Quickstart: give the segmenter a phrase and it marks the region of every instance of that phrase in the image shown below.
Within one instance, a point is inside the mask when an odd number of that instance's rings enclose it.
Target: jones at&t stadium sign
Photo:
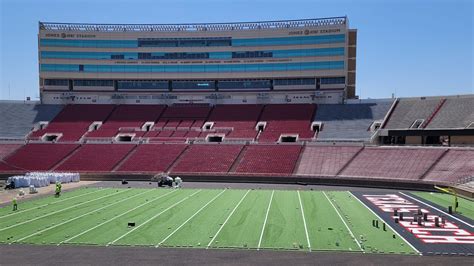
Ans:
[[[310,35],[319,34],[334,33],[341,32],[341,30],[339,29],[330,29],[312,30],[308,30],[308,29],[306,30],[291,31],[287,34],[290,35]]]
[[[79,34],[55,33],[48,33],[44,35],[46,36],[45,37],[63,38],[96,38],[96,35],[94,34]]]

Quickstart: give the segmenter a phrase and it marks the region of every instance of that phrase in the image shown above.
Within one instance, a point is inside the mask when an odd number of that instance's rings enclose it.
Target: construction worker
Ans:
[[[182,180],[179,176],[174,179],[175,184],[175,188],[180,188],[182,183]]]
[[[60,196],[61,190],[62,187],[60,182],[59,181],[57,182],[56,183],[55,196],[58,197]]]
[[[17,202],[17,200],[15,196],[12,201],[13,209],[13,211],[17,211],[18,207]]]

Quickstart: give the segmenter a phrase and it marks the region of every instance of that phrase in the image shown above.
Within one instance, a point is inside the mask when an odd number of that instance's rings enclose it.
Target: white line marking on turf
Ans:
[[[116,219],[125,215],[143,206],[153,202],[172,193],[178,191],[176,190],[172,190],[172,191],[158,197],[150,201],[148,201],[133,208],[121,214],[99,224],[70,238],[60,242],[57,246],[62,245],[60,244],[68,242],[71,240],[76,238],[93,230]]]
[[[152,220],[156,218],[165,212],[171,209],[182,202],[193,196],[203,190],[199,190],[175,203],[159,213],[150,218],[143,223],[132,229],[116,239],[108,243],[106,246],[109,246],[133,232],[138,229],[142,226],[146,224]]]
[[[474,226],[452,215],[429,204],[417,199],[402,192],[399,192],[399,193],[416,201],[421,203],[438,211],[446,215],[447,215],[452,218],[465,224],[466,225],[472,227],[470,228],[474,227]]]
[[[311,252],[311,246],[309,238],[308,229],[307,231],[307,226],[304,214],[304,211],[301,199],[299,190],[297,191],[300,207],[302,216],[304,224],[305,232],[307,240],[308,247],[310,252]]]
[[[51,215],[65,211],[69,209],[74,208],[87,203],[98,200],[104,198],[120,194],[129,190],[124,190],[117,193],[113,193],[109,195],[104,196],[81,203],[56,211],[31,219],[13,225],[0,229],[0,231],[3,231],[20,225],[34,221]]]
[[[347,224],[337,209],[329,198],[324,191],[322,191],[324,195],[329,202],[332,206],[345,226],[348,230],[351,236],[358,246],[361,251],[365,252],[361,246],[359,242],[355,236],[354,235],[350,228],[349,228]]]
[[[418,250],[409,242],[395,230],[387,223],[385,224],[406,243],[421,256],[422,256],[422,253]],[[357,197],[349,191],[347,192],[352,195],[352,197],[356,199],[357,200],[372,213],[379,219],[382,221],[384,221],[380,216],[371,209]]]
[[[122,202],[139,196],[143,194],[151,191],[152,190],[148,190],[146,191],[145,191],[118,201],[106,205],[100,208],[96,209],[93,210],[86,213],[60,223],[55,225],[36,232],[34,233],[9,243],[10,244],[22,241],[29,238],[39,234],[57,227],[71,222],[78,219],[104,209],[112,206]]]
[[[251,190],[249,189],[244,195],[238,203],[234,208],[227,218],[221,226],[217,232],[208,244],[206,248],[207,249],[209,248],[212,243],[218,235],[227,222],[235,211]]]
[[[262,228],[258,245],[257,250],[260,250],[261,244],[263,237],[264,232],[268,217],[268,216],[271,206],[274,193],[274,190],[272,190],[272,192],[269,203],[266,213],[264,222]]]
[[[180,229],[188,222],[198,214],[205,208],[222,194],[227,190],[225,189],[217,195],[208,202],[203,206],[196,212],[184,222],[177,228],[171,233],[161,241],[155,246],[157,248],[163,243],[167,240],[173,235]]]
[[[43,207],[47,207],[47,206],[59,203],[70,200],[75,198],[80,197],[101,191],[103,191],[103,189],[97,189],[97,190],[90,192],[78,195],[68,198],[50,203],[39,206],[18,211],[2,216],[0,216],[0,220],[2,218],[8,217],[13,215],[18,214],[32,210],[38,209]]]

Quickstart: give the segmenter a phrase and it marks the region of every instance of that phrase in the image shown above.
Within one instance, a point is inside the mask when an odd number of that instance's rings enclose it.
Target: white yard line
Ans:
[[[385,224],[396,234],[406,243],[421,256],[423,254],[418,250],[409,242],[403,237],[387,223]],[[384,221],[380,216],[371,209],[359,199],[353,194],[349,191],[347,192],[353,195],[351,196],[357,200],[372,213],[379,219],[382,221]]]
[[[193,196],[203,190],[199,190],[190,195],[173,204],[164,210],[150,218],[143,223],[132,229],[116,239],[108,243],[106,246],[109,246],[133,232],[141,227],[159,216],[165,212],[171,209],[177,205]]]
[[[10,244],[22,241],[29,238],[42,233],[46,231],[48,231],[59,226],[66,224],[81,218],[109,207],[125,201],[139,196],[143,194],[151,191],[152,190],[148,190],[137,194],[133,196],[128,197],[119,201],[114,202],[110,204],[108,204],[100,208],[96,209],[93,210],[86,213],[60,223],[55,225],[36,232],[34,233],[9,243]]]
[[[78,195],[68,198],[50,203],[39,206],[14,212],[6,215],[0,216],[0,219],[3,218],[18,214],[32,210],[38,209],[43,207],[47,207],[47,206],[59,203],[70,200],[75,198],[80,197],[101,191],[104,191],[101,189],[97,189],[97,190],[90,192]]]
[[[127,214],[139,208],[155,201],[170,194],[177,191],[178,190],[172,190],[172,191],[158,197],[150,201],[148,201],[133,208],[121,214],[99,224],[91,228],[67,239],[63,241],[56,245],[60,246],[62,243],[70,242],[69,241],[87,233],[114,220]]]
[[[332,206],[347,229],[350,233],[351,236],[358,246],[361,251],[365,252],[361,246],[359,242],[347,224],[337,209],[329,198],[323,190],[323,193],[326,198]]]
[[[104,198],[117,195],[127,191],[129,190],[124,190],[117,193],[114,193],[104,196],[81,203],[56,211],[50,213],[31,219],[13,225],[0,229],[0,231],[3,231],[20,225],[32,222],[33,221],[46,217],[50,216],[54,214],[62,212],[70,209],[75,208],[84,204],[94,201]]]
[[[456,220],[465,224],[466,225],[471,227],[472,229],[474,226],[448,213],[433,206],[429,204],[415,198],[402,192],[399,192],[399,193],[416,201],[434,209]]]
[[[307,226],[305,218],[304,211],[303,207],[299,190],[297,191],[300,207],[302,216],[304,224],[305,232],[307,240],[307,244],[308,244],[309,251],[311,251],[311,246],[309,238],[308,229],[307,231]]]
[[[238,203],[234,208],[227,218],[221,226],[217,232],[208,244],[206,248],[207,249],[209,248],[212,243],[218,235],[228,221],[235,211],[251,190],[249,189],[244,195]]]
[[[172,236],[180,229],[199,213],[216,199],[227,190],[225,189],[217,195],[208,202],[197,211],[190,217],[177,228],[171,233],[161,241],[155,246],[156,248],[158,247]]]
[[[268,216],[271,206],[274,193],[274,190],[273,190],[271,195],[269,203],[267,209],[264,222],[262,228],[262,229],[259,240],[257,250],[260,250],[261,244],[263,237],[264,232],[268,217]]]

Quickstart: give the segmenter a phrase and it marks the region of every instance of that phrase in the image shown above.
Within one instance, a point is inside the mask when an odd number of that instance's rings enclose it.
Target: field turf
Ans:
[[[438,205],[448,210],[448,206],[454,206],[454,196],[443,193],[425,192],[414,192],[415,195],[425,199],[428,203],[431,202]],[[474,202],[470,200],[460,197],[458,197],[458,202],[459,206],[457,210],[458,214],[460,214],[474,221]]]
[[[141,189],[83,188],[65,193],[58,198],[50,196],[28,201],[20,202],[18,211],[13,212],[10,205],[0,209],[0,244],[15,244],[78,245],[173,247],[202,248],[271,249],[309,251],[332,250],[354,252],[412,254],[417,253],[400,237],[392,238],[394,232],[388,227],[386,231],[372,227],[372,221],[378,218],[348,191],[257,190],[220,189]],[[135,223],[134,227],[127,224]]]

